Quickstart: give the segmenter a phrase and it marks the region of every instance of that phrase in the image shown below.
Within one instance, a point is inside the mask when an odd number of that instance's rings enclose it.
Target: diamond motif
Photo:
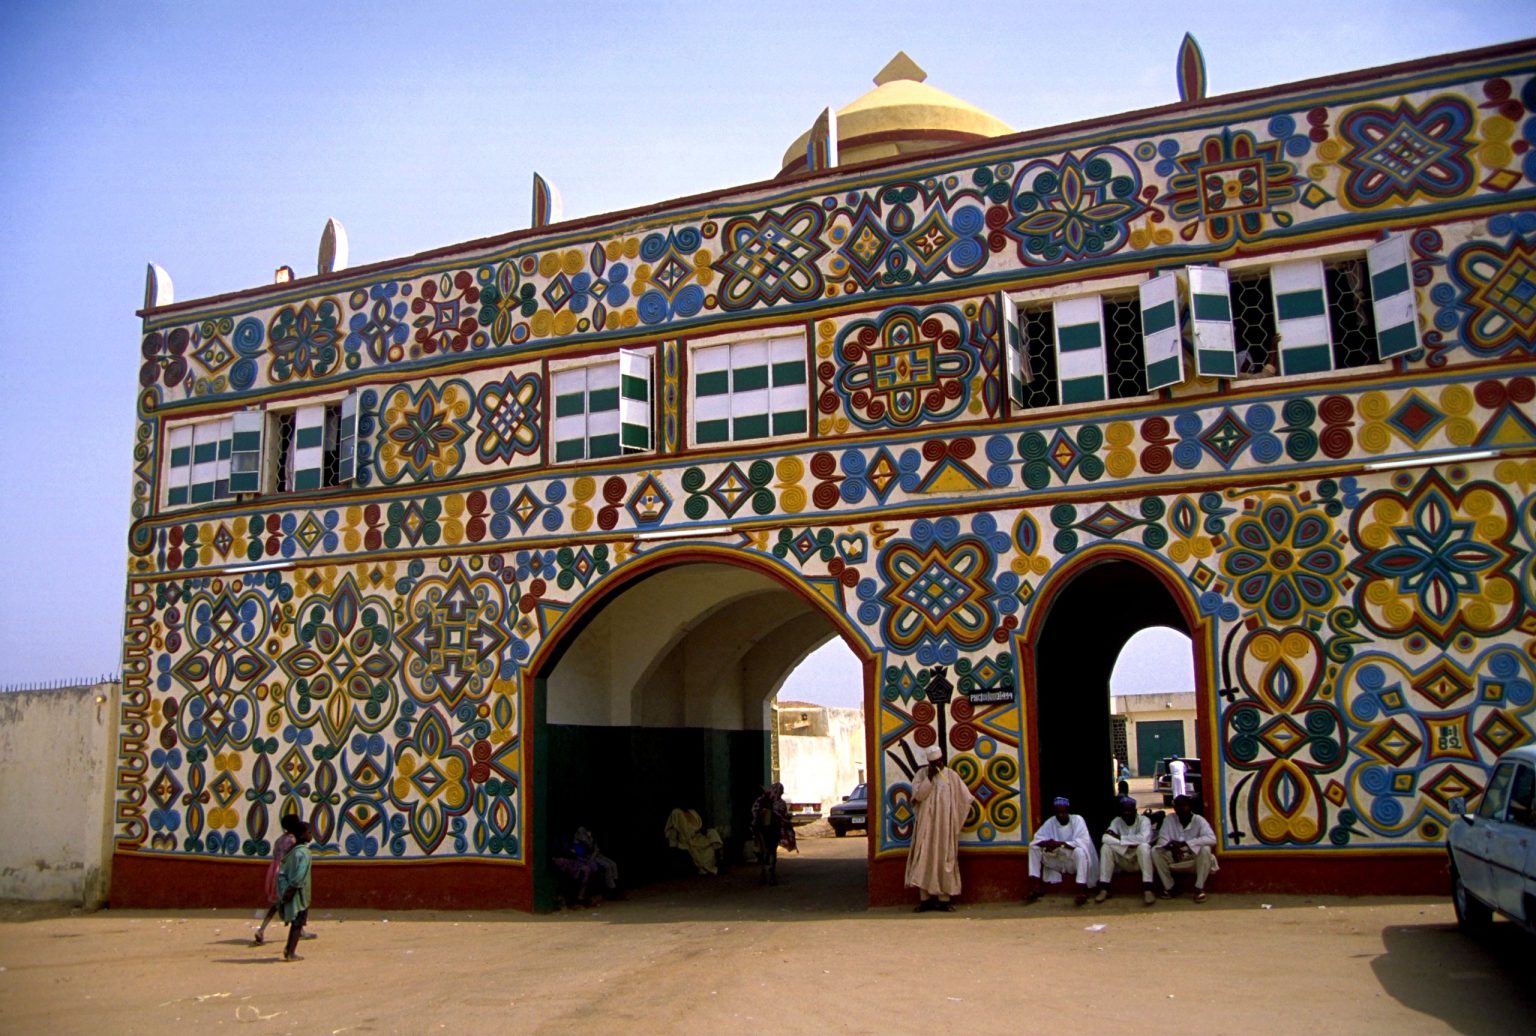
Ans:
[[[1532,735],[1518,720],[1511,718],[1510,714],[1501,710],[1495,710],[1476,731],[1476,738],[1496,755],[1501,755],[1509,749],[1529,743],[1532,739]]]
[[[1452,148],[1422,133],[1409,121],[1405,119],[1397,123],[1388,135],[1375,146],[1358,156],[1359,163],[1378,170],[1404,187],[1409,186],[1421,170],[1433,165],[1452,152]]]
[[[564,272],[560,272],[549,282],[543,293],[543,297],[553,310],[558,311],[569,301],[573,293],[570,280]]]
[[[214,335],[205,339],[192,351],[192,355],[207,369],[210,374],[216,375],[226,367],[234,358],[234,353],[219,335]]]
[[[1390,416],[1387,421],[1414,445],[1418,445],[1445,422],[1445,417],[1439,410],[1431,406],[1418,391],[1413,391],[1408,394]]]
[[[1102,538],[1111,539],[1137,524],[1136,520],[1110,505],[1102,505],[1079,526]]]
[[[944,616],[957,608],[974,594],[967,582],[952,572],[937,560],[933,560],[926,569],[901,592],[901,598],[936,622]]]
[[[419,789],[423,796],[430,798],[434,790],[446,779],[433,761],[427,760],[410,775],[410,780]]]
[[[1239,455],[1252,438],[1252,433],[1228,408],[1215,423],[1199,437],[1203,445],[1226,466],[1230,465]]]
[[[278,769],[287,779],[287,783],[293,787],[297,787],[310,773],[311,765],[307,757],[300,747],[295,744],[285,755],[279,764]]]
[[[1360,742],[1361,747],[1378,758],[1395,766],[1401,766],[1415,755],[1424,743],[1395,719],[1389,719],[1386,723],[1378,726]]]
[[[227,808],[240,794],[242,790],[240,785],[228,771],[223,771],[210,785],[210,789],[221,807]]]
[[[183,790],[181,783],[170,769],[162,767],[148,788],[149,794],[159,808],[164,809],[174,803]]]
[[[1457,798],[1469,798],[1481,791],[1481,785],[1477,780],[1453,766],[1448,766],[1431,780],[1421,785],[1422,792],[1449,811],[1452,801]]]
[[[1433,701],[1442,709],[1448,708],[1459,700],[1472,694],[1473,689],[1467,675],[1457,666],[1442,658],[1425,671],[1415,682],[1414,688]]]
[[[751,495],[753,489],[746,476],[736,464],[730,462],[708,488],[707,493],[727,516],[733,516],[736,512]]]
[[[327,532],[324,526],[312,512],[306,515],[293,534],[295,539],[306,554],[311,553]]]
[[[526,532],[545,506],[525,485],[511,505],[508,512],[510,516],[522,532]]]
[[[1306,732],[1289,716],[1281,715],[1259,731],[1259,738],[1280,758],[1287,758],[1307,742]]]
[[[1066,480],[1081,458],[1081,452],[1077,444],[1062,431],[1058,429],[1054,435],[1047,450],[1046,459],[1061,479]]]

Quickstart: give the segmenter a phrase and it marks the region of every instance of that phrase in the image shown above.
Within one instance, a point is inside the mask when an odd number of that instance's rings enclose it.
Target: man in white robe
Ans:
[[[951,897],[961,893],[961,878],[958,863],[958,847],[961,833],[974,798],[962,777],[944,765],[942,749],[936,744],[925,749],[928,764],[917,773],[912,785],[916,812],[912,841],[907,860],[904,885],[919,889],[920,899],[915,911],[953,911]]]
[[[1137,801],[1125,795],[1118,800],[1119,815],[1113,819],[1103,837],[1100,858],[1099,888],[1095,898],[1095,903],[1102,903],[1111,895],[1110,886],[1115,870],[1139,871],[1142,879],[1144,905],[1150,906],[1155,903],[1153,888],[1152,831],[1150,817],[1137,814]]]
[[[1208,821],[1193,812],[1192,800],[1188,795],[1177,797],[1174,802],[1174,813],[1164,818],[1152,855],[1154,867],[1162,886],[1158,898],[1170,898],[1175,891],[1173,872],[1193,872],[1195,876],[1195,902],[1204,902],[1207,898],[1205,887],[1209,874],[1219,869],[1213,850],[1216,843],[1216,837]]]
[[[1081,816],[1070,813],[1070,801],[1062,796],[1053,801],[1054,814],[1037,829],[1029,849],[1029,873],[1031,885],[1025,904],[1036,902],[1043,893],[1042,880],[1049,884],[1061,883],[1064,874],[1073,874],[1077,887],[1075,902],[1080,906],[1087,902],[1089,883],[1098,869],[1097,853],[1087,827]]]
[[[1188,794],[1187,765],[1181,758],[1173,758],[1168,765],[1170,780],[1170,791],[1175,798]]]

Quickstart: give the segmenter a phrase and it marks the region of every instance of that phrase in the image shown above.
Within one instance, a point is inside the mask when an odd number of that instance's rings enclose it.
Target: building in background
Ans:
[[[174,301],[154,270],[143,315],[124,677],[115,783],[113,903],[253,903],[281,812],[312,821],[329,903],[546,905],[550,842],[581,822],[642,874],[671,807],[692,805],[739,843],[752,793],[769,775],[771,701],[785,673],[832,635],[864,663],[872,902],[897,901],[923,747],[939,741],[978,799],[962,845],[967,888],[1017,895],[1028,833],[1059,790],[1095,820],[1108,814],[1109,674],[1121,646],[1143,627],[1165,624],[1191,637],[1196,682],[1194,730],[1226,887],[1425,891],[1442,885],[1444,828],[1504,750],[1533,740],[1536,610],[1531,581],[1536,427],[1536,47],[1516,44],[1223,97],[1205,97],[1203,56],[1186,39],[1168,106],[1017,134],[965,104],[936,103],[911,62],[893,61],[861,103],[822,115],[777,179],[561,224],[541,193],[534,228],[350,270],[333,227],[316,274],[204,300]]]
[[[1124,743],[1116,748],[1117,756],[1128,764],[1136,777],[1153,776],[1157,760],[1175,756],[1196,756],[1198,747],[1196,695],[1192,692],[1173,692],[1164,694],[1145,694],[1113,697],[1111,704],[1112,718],[1123,730]]]
[[[774,704],[775,721],[772,763],[772,778],[784,784],[786,801],[797,804],[815,804],[817,812],[823,814],[866,779],[865,731],[863,710],[855,708],[836,708],[801,702],[780,700]]]

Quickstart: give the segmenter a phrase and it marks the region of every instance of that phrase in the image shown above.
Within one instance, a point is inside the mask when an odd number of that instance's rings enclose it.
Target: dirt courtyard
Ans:
[[[282,928],[270,929],[266,948],[250,946],[254,910],[81,913],[14,904],[0,911],[0,1033],[186,1032],[321,1033],[521,1032],[732,1033],[754,1030],[818,1033],[1021,1032],[1044,1025],[1060,1031],[1218,1033],[1279,1032],[1510,1033],[1536,1027],[1531,940],[1505,922],[1478,941],[1457,933],[1447,899],[1214,895],[1203,905],[1182,898],[1147,908],[1133,895],[1078,909],[1063,895],[1034,904],[969,905],[948,915],[864,907],[864,838],[804,838],[801,854],[783,859],[779,887],[760,888],[755,870],[742,866],[719,878],[650,887],[595,909],[532,917],[509,912],[326,911],[323,869],[317,870],[313,927],[320,937],[303,945],[304,962],[279,963]]]

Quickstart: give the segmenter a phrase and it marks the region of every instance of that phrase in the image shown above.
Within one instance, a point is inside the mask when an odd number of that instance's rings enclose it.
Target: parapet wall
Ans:
[[[98,907],[106,898],[110,853],[107,779],[112,756],[119,683],[105,682],[57,689],[0,693],[0,832],[0,899],[77,902]]]

